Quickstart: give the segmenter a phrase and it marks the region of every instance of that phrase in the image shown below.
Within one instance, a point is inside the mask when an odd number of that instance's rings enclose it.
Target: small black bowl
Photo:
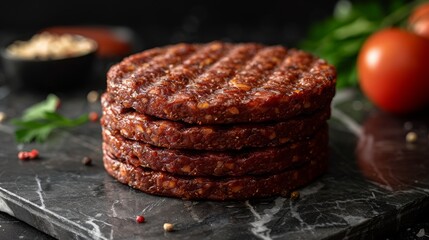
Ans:
[[[94,49],[87,53],[81,55],[56,59],[26,59],[13,56],[7,53],[6,48],[8,45],[0,50],[1,59],[6,82],[11,89],[24,89],[37,90],[45,92],[58,91],[66,91],[76,89],[83,86],[89,80],[94,60],[95,60],[97,48],[97,44],[94,42]]]

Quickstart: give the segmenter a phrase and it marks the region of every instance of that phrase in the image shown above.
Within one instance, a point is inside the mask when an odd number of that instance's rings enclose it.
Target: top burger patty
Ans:
[[[170,120],[178,120],[195,124],[220,124],[246,122],[257,122],[280,121],[305,113],[310,113],[329,105],[335,91],[336,74],[334,67],[322,60],[308,53],[293,49],[286,49],[281,46],[265,46],[257,44],[234,44],[218,42],[214,42],[206,44],[180,44],[148,50],[131,56],[111,68],[108,73],[107,90],[117,102],[121,103],[126,108],[132,108],[139,112]]]

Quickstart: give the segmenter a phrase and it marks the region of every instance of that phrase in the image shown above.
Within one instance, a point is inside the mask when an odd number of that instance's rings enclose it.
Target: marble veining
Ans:
[[[308,186],[309,187],[303,188],[300,192],[300,197],[303,198],[304,198],[310,195],[317,194],[325,185],[323,183],[319,182],[315,182],[315,183]]]
[[[362,129],[360,125],[350,117],[334,107],[332,107],[331,113],[333,117],[334,117],[343,123],[351,132],[357,136],[361,136],[362,134]]]
[[[112,205],[111,207],[112,217],[116,218],[117,216],[118,218],[118,215],[115,208],[115,205],[119,203],[119,200],[115,200]]]
[[[14,212],[9,207],[5,200],[3,200],[0,196],[0,211],[8,214],[12,216],[14,216]]]
[[[70,233],[74,236],[78,236],[81,235],[79,231],[77,231],[72,227],[77,227],[84,231],[88,231],[78,224],[63,217],[57,214],[52,211],[50,211],[45,208],[43,212],[36,210],[41,208],[34,203],[13,193],[3,189],[0,189],[0,199],[12,203],[16,208],[12,211],[13,215],[21,220],[25,221],[25,218],[22,217],[22,210],[25,209],[25,213],[40,220],[50,220],[45,223],[48,225],[54,225],[54,221],[61,220],[55,223],[56,227],[64,230]],[[47,232],[48,234],[58,237],[55,229],[51,229],[51,232]],[[26,222],[29,224],[37,228],[38,226],[34,225],[30,222]],[[48,214],[54,217],[53,218],[49,218]],[[38,208],[31,208],[35,206]],[[40,230],[46,230],[38,228]],[[4,193],[1,192],[4,191]]]
[[[307,223],[303,220],[298,209],[298,207],[299,205],[293,203],[293,201],[289,201],[289,205],[291,216],[299,221],[299,228],[297,229],[304,230],[310,230],[313,234],[313,227],[312,227]]]
[[[282,207],[284,203],[284,198],[279,197],[274,200],[274,204],[275,203],[273,207],[269,209],[264,209],[262,215],[258,213],[255,209],[249,202],[250,201],[245,201],[245,204],[251,212],[255,218],[255,221],[251,222],[250,225],[252,226],[251,231],[254,235],[264,240],[269,240],[273,239],[270,236],[271,229],[266,226],[267,223],[271,222],[274,216],[279,212]]]
[[[387,229],[394,228],[403,221],[429,207],[429,154],[427,138],[419,138],[419,142],[411,145],[404,142],[403,122],[381,115],[367,104],[357,92],[343,91],[338,93],[334,101],[333,117],[330,121],[330,140],[331,154],[329,170],[325,175],[300,191],[300,200],[294,201],[282,197],[231,202],[192,201],[147,195],[119,183],[105,173],[102,162],[100,126],[94,122],[70,131],[58,131],[47,143],[18,145],[14,142],[10,125],[0,123],[0,211],[5,212],[59,239],[273,239],[331,239],[376,238]],[[86,105],[84,96],[63,98],[63,110],[74,114],[94,109],[94,105]],[[18,112],[11,107],[22,106],[31,101],[23,96],[8,95],[0,105],[11,112]],[[19,149],[31,150],[33,147],[39,150],[42,159],[35,161],[19,161],[16,156]],[[428,134],[429,122],[424,119],[410,119],[418,134]],[[176,231],[169,233],[164,232],[162,225],[166,222],[174,223]],[[80,161],[83,156],[90,156],[93,160],[93,166],[83,166]],[[146,222],[142,224],[135,223],[135,217],[140,214],[145,216]]]
[[[45,205],[43,195],[43,190],[41,185],[41,181],[39,177],[38,176],[37,174],[35,177],[35,179],[37,183],[37,189],[36,191],[39,197],[41,205],[40,206],[41,208],[45,208]]]
[[[88,218],[90,219],[84,222],[92,226],[93,228],[90,233],[92,234],[93,239],[108,239],[106,238],[105,238],[100,230],[99,224],[98,226],[94,221],[96,221],[96,219],[91,217]]]

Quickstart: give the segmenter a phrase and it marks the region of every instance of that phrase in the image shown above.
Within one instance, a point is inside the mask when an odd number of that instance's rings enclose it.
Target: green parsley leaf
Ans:
[[[88,115],[86,114],[74,119],[65,117],[55,111],[59,103],[59,98],[52,94],[47,97],[47,99],[28,108],[20,119],[13,119],[12,124],[16,126],[15,135],[17,142],[25,143],[34,141],[43,142],[50,136],[53,131],[60,128],[68,128],[78,126],[88,122]]]
[[[58,105],[60,101],[58,97],[57,96],[53,94],[49,94],[45,100],[30,107],[25,110],[23,116],[20,118],[23,120],[28,120],[26,121],[43,118],[43,114],[46,112],[55,112]]]

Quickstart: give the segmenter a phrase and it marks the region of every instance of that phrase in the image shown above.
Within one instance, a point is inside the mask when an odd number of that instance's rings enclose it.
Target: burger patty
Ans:
[[[155,146],[174,149],[220,150],[226,150],[231,149],[235,150],[252,147],[262,147],[283,145],[290,142],[301,140],[313,135],[324,124],[330,115],[330,107],[326,107],[312,115],[293,118],[283,122],[263,123],[256,123],[220,125],[191,125],[186,123],[170,121],[157,118],[133,111],[129,112],[123,109],[121,104],[117,104],[106,94],[102,95],[103,116],[101,120],[103,127],[115,134],[119,134],[128,139],[145,142]]]
[[[323,60],[303,51],[292,49],[286,49],[281,46],[265,46],[257,44],[233,44],[218,42],[214,42],[206,44],[180,44],[148,50],[138,54],[130,56],[109,70],[107,78],[107,90],[117,102],[122,104],[126,108],[131,108],[138,112],[164,119],[187,122],[193,124],[218,124],[281,121],[303,114],[313,113],[329,105],[335,93],[336,72],[334,67],[328,64]]]
[[[320,155],[306,164],[298,168],[287,170],[279,173],[260,176],[248,176],[221,178],[189,177],[173,175],[168,173],[135,166],[119,161],[107,153],[103,158],[105,168],[109,174],[115,178],[120,182],[147,193],[165,196],[196,200],[200,199],[217,200],[237,200],[281,195],[287,192],[308,184],[325,171],[327,166],[328,158],[326,154]]]
[[[328,129],[326,123],[315,135],[299,142],[295,142],[277,147],[255,148],[245,149],[234,151],[214,151],[192,150],[181,150],[162,148],[157,147],[138,141],[129,140],[124,138],[120,135],[115,135],[107,129],[103,130],[103,148],[105,155],[108,151],[116,158],[121,159],[134,166],[139,166],[157,171],[161,171],[171,173],[177,175],[200,176],[232,176],[257,175],[281,172],[288,168],[306,163],[312,160],[317,159],[321,156],[326,156],[328,151]]]

